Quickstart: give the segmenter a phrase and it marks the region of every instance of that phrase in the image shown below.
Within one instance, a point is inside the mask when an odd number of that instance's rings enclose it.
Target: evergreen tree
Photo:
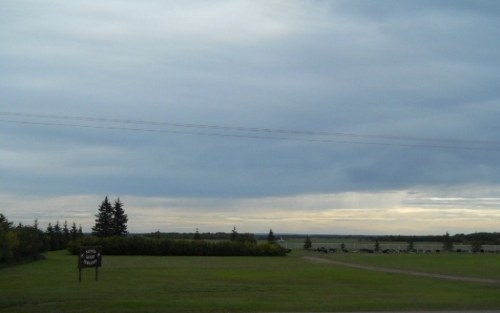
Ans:
[[[75,241],[78,239],[78,231],[76,225],[75,221],[74,223],[73,221],[70,231],[70,240]]]
[[[453,251],[453,243],[452,239],[447,231],[446,233],[443,237],[443,250],[448,252]]]
[[[232,241],[236,241],[238,238],[238,233],[235,226],[234,226],[230,236],[230,240]]]
[[[194,235],[194,240],[201,240],[201,236],[199,232],[198,228],[196,228],[196,231]]]
[[[312,248],[312,244],[311,240],[308,235],[307,235],[305,239],[303,247],[304,247],[304,249],[308,250]]]
[[[479,238],[475,238],[472,242],[471,244],[471,248],[472,252],[476,253],[481,252],[483,248],[482,247],[482,243]]]
[[[12,225],[4,215],[0,213],[0,263],[5,262],[10,260],[12,256],[11,247],[11,243],[9,239],[9,232],[10,230]]]
[[[109,201],[107,195],[104,200],[99,207],[98,214],[94,215],[96,216],[95,225],[92,229],[93,235],[100,237],[109,237],[114,235],[114,211],[112,206]]]
[[[276,242],[276,239],[272,230],[271,228],[270,230],[267,237],[267,241],[272,244]]]
[[[378,240],[376,240],[375,243],[374,251],[377,252],[381,251],[380,250],[380,244]]]
[[[78,230],[77,237],[78,238],[83,238],[84,236],[82,229],[82,227],[80,223]]]
[[[57,221],[54,227],[55,243],[55,247],[53,247],[54,250],[58,250],[62,248],[63,248],[63,234],[62,229],[58,220]]]
[[[414,246],[414,242],[413,241],[409,241],[407,249],[410,253],[411,252],[415,250]]]
[[[5,217],[1,212],[0,214],[0,225],[3,225],[6,229],[10,229],[12,226],[12,222],[9,222],[7,218],[8,217]]]
[[[127,233],[127,226],[128,218],[123,208],[123,203],[119,200],[121,199],[117,198],[114,203],[113,210],[113,235],[118,236],[126,235]]]
[[[49,249],[52,250],[56,250],[58,249],[57,240],[55,233],[54,228],[51,223],[52,222],[49,222],[47,227],[46,232],[45,232],[48,238],[49,244]]]
[[[63,237],[63,245],[65,248],[70,240],[70,234],[68,226],[67,220],[65,220],[62,231]]]

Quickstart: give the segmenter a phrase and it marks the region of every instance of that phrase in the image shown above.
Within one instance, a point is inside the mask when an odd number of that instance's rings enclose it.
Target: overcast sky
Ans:
[[[130,232],[169,231],[229,231],[235,226],[241,232],[314,233],[347,234],[432,234],[500,231],[500,45],[500,5],[499,1],[303,1],[17,1],[3,1],[0,18],[0,212],[15,222],[30,224],[36,218],[44,228],[49,221],[74,221],[89,232],[99,205],[106,195],[124,202]]]

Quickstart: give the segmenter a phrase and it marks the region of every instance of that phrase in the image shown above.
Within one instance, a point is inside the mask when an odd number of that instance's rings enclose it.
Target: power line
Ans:
[[[424,137],[397,136],[360,134],[337,132],[311,131],[283,129],[267,128],[260,128],[236,126],[228,126],[204,124],[163,122],[139,120],[100,118],[75,116],[44,114],[18,113],[14,112],[0,112],[0,115],[34,118],[71,120],[97,122],[132,124],[155,126],[162,126],[175,127],[192,128],[211,129],[228,131],[249,132],[274,133],[298,135],[321,136],[330,136],[354,138],[413,141],[424,141],[440,143],[469,144],[489,144],[500,145],[500,141],[472,140],[453,139]]]
[[[495,141],[473,140],[444,139],[417,137],[389,136],[326,132],[305,131],[265,128],[235,127],[229,126],[162,122],[133,120],[129,120],[75,116],[5,112],[0,112],[4,116],[13,116],[32,119],[51,119],[67,121],[78,121],[132,125],[144,125],[152,127],[169,127],[203,129],[203,131],[193,131],[157,128],[133,127],[102,125],[79,124],[66,122],[47,122],[28,120],[16,120],[0,119],[0,122],[8,123],[25,124],[44,126],[74,127],[79,128],[101,129],[179,134],[206,136],[243,138],[274,140],[286,140],[325,143],[334,143],[357,144],[388,146],[413,147],[422,147],[446,149],[500,151],[500,142]],[[267,135],[255,135],[251,133],[262,133]],[[209,132],[205,130],[215,130],[220,132]],[[347,138],[350,140],[338,139],[340,138]]]

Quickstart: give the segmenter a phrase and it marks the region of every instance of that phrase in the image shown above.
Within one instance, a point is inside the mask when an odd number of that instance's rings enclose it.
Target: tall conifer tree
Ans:
[[[127,226],[128,218],[123,208],[123,204],[120,200],[120,198],[117,198],[114,203],[113,210],[113,235],[119,236],[126,235],[127,233]]]
[[[74,241],[76,241],[78,237],[78,230],[76,226],[76,224],[77,223],[73,222],[70,230],[70,239]]]
[[[107,195],[104,200],[99,207],[98,215],[97,213],[96,216],[95,225],[96,226],[92,227],[92,231],[93,235],[100,237],[109,237],[114,235],[113,226],[114,215],[114,211],[112,206],[109,201]]]
[[[267,241],[272,244],[273,243],[277,242],[276,241],[276,239],[272,230],[271,228],[270,230],[267,237]]]

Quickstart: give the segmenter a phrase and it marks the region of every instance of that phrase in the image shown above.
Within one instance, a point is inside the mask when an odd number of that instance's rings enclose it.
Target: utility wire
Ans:
[[[38,125],[43,126],[53,126],[132,131],[195,135],[223,137],[250,138],[254,139],[283,140],[329,143],[340,143],[408,147],[424,147],[446,149],[500,151],[500,142],[494,141],[472,140],[444,139],[416,137],[390,136],[365,135],[359,134],[305,131],[263,128],[236,127],[215,125],[174,123],[148,121],[99,118],[76,116],[70,116],[8,112],[0,112],[0,115],[36,119],[51,119],[67,121],[79,121],[103,123],[144,125],[152,127],[166,127],[195,128],[206,130],[216,130],[220,132],[194,131],[188,131],[158,128],[132,127],[104,125],[79,124],[67,122],[45,122],[29,120],[20,120],[0,119],[0,122],[9,123]],[[250,133],[262,133],[266,135],[254,135]],[[338,139],[340,138],[349,138],[349,140]],[[236,131],[229,134],[228,131]]]
[[[391,140],[420,141],[427,141],[441,143],[468,144],[489,144],[500,145],[500,141],[471,140],[451,139],[423,137],[395,136],[388,136],[335,132],[309,131],[284,129],[262,128],[258,128],[235,126],[228,126],[201,124],[161,122],[152,121],[121,119],[97,118],[91,117],[56,115],[7,112],[0,111],[0,115],[33,118],[71,120],[97,122],[133,124],[155,126],[165,126],[191,128],[212,129],[228,131],[250,132],[274,133],[300,135],[323,136],[333,136],[353,138],[378,139]]]

